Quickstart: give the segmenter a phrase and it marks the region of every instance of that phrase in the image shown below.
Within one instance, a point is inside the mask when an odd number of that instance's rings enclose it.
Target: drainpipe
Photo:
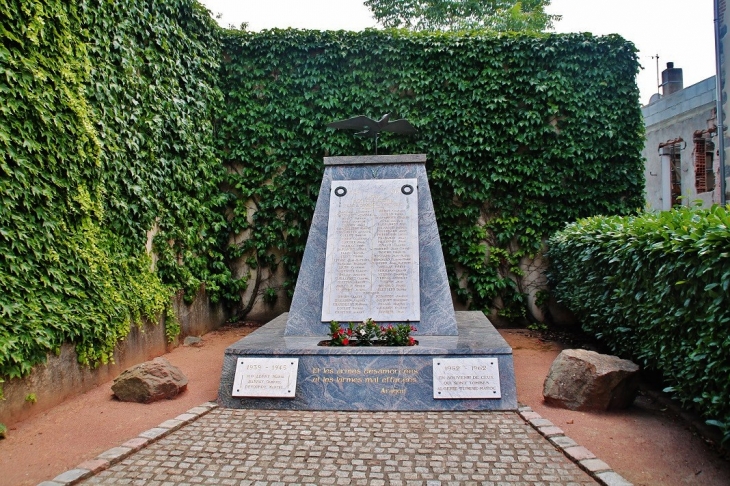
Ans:
[[[727,203],[726,198],[726,178],[725,155],[725,128],[723,106],[723,81],[725,76],[722,70],[721,39],[721,21],[720,0],[714,0],[714,6],[715,48],[716,71],[717,123],[719,166],[720,188],[720,202],[723,206]]]

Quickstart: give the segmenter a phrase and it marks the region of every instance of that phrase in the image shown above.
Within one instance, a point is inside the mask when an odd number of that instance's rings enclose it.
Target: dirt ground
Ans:
[[[639,396],[631,407],[622,411],[599,413],[577,412],[549,406],[543,403],[542,390],[545,377],[553,360],[564,347],[558,343],[542,340],[533,333],[522,330],[499,330],[513,349],[517,384],[518,400],[563,429],[567,435],[590,450],[599,458],[606,462],[618,473],[636,485],[658,486],[701,485],[730,485],[730,463],[722,458],[699,437],[687,423],[670,410],[647,395]]]
[[[8,437],[0,442],[0,485],[35,485],[136,436],[140,433],[199,404],[216,398],[224,351],[226,347],[252,331],[252,327],[227,327],[204,336],[202,346],[180,347],[165,355],[170,362],[181,369],[189,379],[188,390],[175,399],[146,405],[120,402],[113,399],[109,383],[68,401],[43,414],[9,426]],[[522,330],[500,330],[513,349],[519,402],[529,406],[564,430],[566,434],[593,452],[625,478],[637,485],[730,485],[730,464],[721,458],[677,416],[645,396],[640,396],[632,407],[623,412],[601,413],[574,412],[546,406],[542,400],[542,385],[550,365],[562,348],[559,343],[544,340],[534,333]]]

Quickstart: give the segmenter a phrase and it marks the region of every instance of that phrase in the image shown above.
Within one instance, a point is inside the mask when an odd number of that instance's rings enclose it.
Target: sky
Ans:
[[[562,20],[556,23],[554,31],[559,33],[576,32],[590,32],[596,35],[618,34],[634,43],[638,50],[639,61],[643,68],[637,77],[637,83],[641,91],[640,100],[642,104],[647,104],[651,95],[657,92],[657,54],[660,73],[668,62],[674,62],[674,67],[683,69],[685,88],[715,74],[713,0],[553,0],[548,10],[552,14],[563,15]],[[327,30],[360,30],[380,27],[360,0],[198,0],[216,16],[220,14],[218,21],[221,26],[239,26],[243,22],[248,22],[248,30],[256,31],[273,28],[293,28]]]

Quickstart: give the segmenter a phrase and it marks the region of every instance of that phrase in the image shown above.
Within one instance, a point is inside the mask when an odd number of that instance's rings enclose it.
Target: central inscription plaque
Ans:
[[[420,321],[418,231],[418,208],[417,179],[332,180],[331,187],[322,312],[322,321],[360,321],[371,318],[377,321]]]

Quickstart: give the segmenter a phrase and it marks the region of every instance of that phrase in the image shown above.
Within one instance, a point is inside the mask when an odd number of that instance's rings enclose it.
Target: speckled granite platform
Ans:
[[[517,399],[511,348],[481,312],[456,312],[459,336],[418,336],[419,345],[410,347],[326,347],[317,345],[327,336],[285,336],[284,331],[287,317],[286,313],[226,349],[219,392],[219,403],[226,408],[374,411],[390,410],[409,411],[444,410],[517,410]],[[433,358],[472,358],[476,357],[494,358],[498,361],[501,398],[467,399],[434,399],[433,394]],[[239,357],[299,357],[296,392],[294,398],[238,398],[232,396],[236,364]]]
[[[517,410],[517,399],[511,348],[481,312],[454,312],[423,154],[325,158],[325,171],[290,311],[226,349],[219,391],[219,403],[226,408],[360,411],[501,410]],[[366,286],[357,292],[375,292],[370,298],[385,301],[397,294],[411,295],[411,278],[418,274],[416,294],[410,297],[420,309],[391,313],[397,317],[417,316],[417,321],[405,320],[417,328],[412,336],[419,341],[417,346],[387,347],[328,347],[320,344],[328,339],[329,324],[323,321],[323,300],[327,262],[339,269],[332,261],[366,260],[371,242],[373,248],[383,246],[383,262],[397,255],[405,273],[412,271],[404,287],[389,282],[394,289],[382,293]],[[399,237],[389,238],[376,231],[363,242],[353,238],[331,262],[327,257],[328,243],[356,233],[358,228],[328,232],[328,224],[342,224],[343,214],[330,223],[330,199],[345,197],[349,192],[356,203],[334,200],[334,214],[339,214],[342,205],[350,208],[347,217],[363,219],[358,225],[369,228],[373,220],[390,228],[377,207],[359,211],[352,209],[373,204],[384,204],[407,219],[411,217],[401,206],[413,211],[412,200],[399,198],[417,195],[417,234],[411,227]],[[383,272],[372,275],[364,264],[362,269],[345,271],[335,276],[346,283],[362,278],[381,280]],[[338,313],[355,313],[344,302],[336,313],[328,305],[325,314],[336,320]],[[417,259],[417,272],[410,267],[413,258]],[[411,242],[411,238],[417,238],[417,254]],[[389,325],[378,318],[378,325]]]

